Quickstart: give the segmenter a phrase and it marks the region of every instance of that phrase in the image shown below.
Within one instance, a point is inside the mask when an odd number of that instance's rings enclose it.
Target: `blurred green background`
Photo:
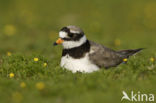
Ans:
[[[146,91],[148,92],[152,92],[155,85],[155,65],[152,64],[153,71],[148,71],[147,66],[152,65],[149,63],[150,57],[155,58],[156,56],[155,50],[156,40],[156,0],[76,0],[5,0],[0,0],[0,79],[0,91],[6,91],[6,96],[0,93],[2,102],[13,102],[17,103],[22,102],[39,102],[43,103],[48,102],[55,102],[59,103],[70,102],[89,102],[87,103],[96,102],[105,102],[109,103],[113,101],[111,96],[115,97],[114,101],[120,101],[122,95],[121,91],[126,88]],[[65,71],[65,72],[59,67],[59,63],[61,54],[61,46],[53,47],[52,44],[58,37],[58,33],[61,28],[68,25],[76,25],[83,29],[89,40],[92,40],[105,45],[116,50],[123,49],[127,49],[146,48],[146,50],[136,58],[132,58],[128,66],[122,66],[116,69],[112,69],[107,71],[103,70],[99,72],[91,74],[75,74]],[[32,76],[25,76],[25,68],[40,68],[40,65],[33,64],[31,61],[35,56],[42,58],[41,63],[48,60],[49,66],[47,70],[40,70],[32,72]],[[34,86],[37,81],[43,81],[49,86],[46,91],[39,93],[36,91]],[[24,91],[20,90],[18,86],[22,80],[30,86]],[[15,67],[16,69],[14,73],[19,72],[14,76],[17,78],[11,79],[7,76],[12,70],[8,69]],[[23,63],[21,60],[29,62],[30,60],[30,64]],[[19,71],[19,66],[23,68],[23,72]],[[129,68],[126,72],[124,68]],[[12,99],[7,100],[10,96]],[[9,55],[13,55],[12,57],[8,57]],[[149,76],[153,76],[150,79]],[[29,65],[25,67],[24,65]],[[139,69],[140,67],[144,69]]]
[[[152,41],[151,39],[154,39],[156,34],[156,4],[155,0],[126,0],[128,1],[122,0],[95,0],[97,1],[83,0],[76,1],[70,0],[44,0],[46,1],[38,0],[1,0],[0,3],[0,44],[4,44],[0,46],[0,53],[6,52],[6,50],[18,52],[24,52],[26,53],[32,51],[36,51],[40,52],[49,46],[51,46],[52,41],[56,39],[58,35],[58,31],[64,26],[71,25],[76,25],[81,27],[85,32],[89,39],[103,43],[109,46],[113,46],[112,42],[117,39],[120,39],[124,48],[130,47],[132,48],[136,48],[140,46],[143,47],[150,48],[150,46],[155,43],[155,40]]]

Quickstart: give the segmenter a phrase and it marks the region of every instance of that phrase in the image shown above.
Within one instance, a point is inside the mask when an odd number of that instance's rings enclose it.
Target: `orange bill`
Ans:
[[[63,40],[60,38],[58,38],[56,42],[55,41],[54,45],[62,44],[64,40]]]

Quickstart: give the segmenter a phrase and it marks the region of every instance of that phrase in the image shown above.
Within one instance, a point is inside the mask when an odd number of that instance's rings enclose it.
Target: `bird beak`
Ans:
[[[55,46],[59,44],[61,44],[65,41],[60,38],[58,38],[56,42],[55,41],[53,45]]]

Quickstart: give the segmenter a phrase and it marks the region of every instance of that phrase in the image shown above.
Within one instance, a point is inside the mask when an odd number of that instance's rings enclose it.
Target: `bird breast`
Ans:
[[[95,71],[96,71],[100,68],[99,67],[92,63],[91,62],[89,59],[88,54],[86,54],[83,58],[79,58],[77,59],[70,57],[72,56],[66,55],[61,58],[61,67],[65,68],[73,72],[73,73],[78,72],[84,72],[89,73]]]

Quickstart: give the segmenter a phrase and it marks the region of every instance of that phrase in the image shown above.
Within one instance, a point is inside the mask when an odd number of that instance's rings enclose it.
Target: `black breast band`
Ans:
[[[68,54],[70,56],[76,59],[84,57],[86,53],[90,51],[90,44],[88,40],[85,42],[85,43],[78,47],[67,49],[63,49],[62,56],[64,56]]]

